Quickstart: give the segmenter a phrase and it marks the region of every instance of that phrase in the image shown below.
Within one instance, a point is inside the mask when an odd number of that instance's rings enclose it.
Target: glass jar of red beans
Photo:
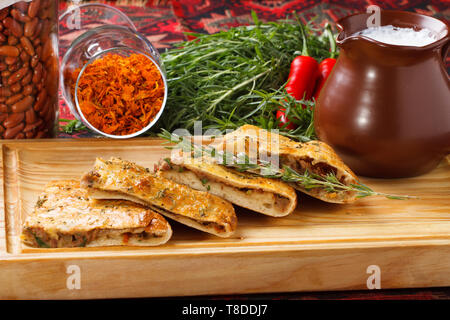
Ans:
[[[0,87],[0,139],[23,139],[52,137],[56,134],[58,107],[58,75],[59,71],[58,50],[58,23],[57,18],[58,0],[41,0],[25,1],[3,0],[0,3],[0,74],[1,78]]]

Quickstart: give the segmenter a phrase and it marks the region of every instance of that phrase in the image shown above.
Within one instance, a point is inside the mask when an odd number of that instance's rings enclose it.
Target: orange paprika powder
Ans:
[[[162,107],[165,91],[164,83],[160,71],[152,61],[143,54],[134,54],[127,56],[110,53],[96,60],[87,66],[80,78],[78,86],[78,99],[81,111],[86,119],[92,126],[105,133],[113,135],[128,135],[139,131],[148,125],[155,117]],[[80,70],[76,70],[73,75],[73,84],[78,77]],[[75,91],[75,83],[72,90]]]

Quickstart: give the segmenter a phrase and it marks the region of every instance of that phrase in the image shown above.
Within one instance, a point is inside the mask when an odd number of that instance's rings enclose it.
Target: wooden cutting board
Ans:
[[[2,173],[3,189],[0,193],[4,213],[0,217],[0,299],[69,299],[173,296],[272,292],[402,288],[419,287],[450,286],[450,166],[448,158],[431,173],[415,178],[393,180],[361,179],[365,184],[380,192],[420,196],[413,200],[393,200],[377,197],[361,199],[353,205],[326,204],[299,193],[298,209],[286,218],[270,218],[237,207],[238,227],[235,235],[228,239],[218,238],[170,221],[174,232],[173,238],[164,246],[145,248],[122,247],[65,249],[24,249],[19,240],[21,224],[34,205],[45,184],[51,180],[77,178],[91,168],[96,157],[120,157],[148,167],[169,154],[159,139],[140,139],[121,141],[97,139],[3,142],[1,155],[3,164]]]

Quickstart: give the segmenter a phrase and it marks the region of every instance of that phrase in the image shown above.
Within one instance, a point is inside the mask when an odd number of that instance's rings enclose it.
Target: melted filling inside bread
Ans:
[[[171,171],[169,168],[165,168],[166,173],[168,178],[178,183],[185,184],[195,189],[210,192],[231,202],[249,209],[255,209],[254,205],[262,206],[269,211],[275,210],[279,213],[285,212],[291,206],[291,200],[278,194],[276,194],[259,189],[251,188],[240,188],[215,179],[215,177],[204,173],[173,165]],[[189,174],[193,175],[197,181],[194,180],[188,176],[186,176]],[[237,197],[232,197],[231,192],[237,193]],[[216,193],[220,189],[221,194]],[[199,182],[197,182],[201,180],[201,186]]]
[[[162,237],[162,234],[152,233],[145,231],[145,228],[111,230],[104,229],[106,230],[95,229],[85,232],[81,232],[73,234],[66,234],[58,232],[55,237],[51,237],[43,228],[27,228],[24,232],[25,239],[24,240],[27,244],[34,247],[51,248],[76,247],[84,247],[94,241],[104,241],[113,240],[117,241],[117,245],[122,243],[125,244],[133,240],[140,241]]]
[[[320,162],[313,164],[313,158],[305,157],[299,160],[288,156],[281,158],[281,162],[285,164],[300,174],[304,174],[306,170],[322,177],[326,177],[327,175],[332,174],[336,176],[340,183],[346,184],[346,177],[338,172],[336,168],[324,162]]]
[[[124,194],[118,191],[105,191],[92,187],[87,190],[89,190],[89,194],[92,199],[123,199],[135,202],[150,208],[155,211],[165,216],[173,219],[177,221],[183,221],[193,227],[197,226],[201,226],[205,229],[213,228],[216,232],[220,233],[224,233],[226,230],[224,225],[219,224],[215,222],[204,222],[195,220],[189,217],[184,216],[177,214],[171,212],[162,208],[150,205],[144,201],[136,197]]]

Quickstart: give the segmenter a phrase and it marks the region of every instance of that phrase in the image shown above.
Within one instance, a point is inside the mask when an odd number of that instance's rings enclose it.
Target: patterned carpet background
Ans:
[[[404,0],[399,1],[351,0],[342,1],[290,0],[286,1],[270,0],[265,1],[249,0],[172,0],[120,0],[116,1],[83,1],[83,3],[90,2],[100,2],[115,6],[128,15],[134,23],[138,30],[148,38],[160,51],[170,49],[173,44],[187,39],[183,33],[189,31],[207,33],[212,33],[235,26],[244,25],[252,23],[250,12],[254,10],[262,21],[271,21],[284,18],[294,10],[304,22],[314,19],[316,26],[324,25],[328,22],[334,23],[339,19],[353,12],[365,11],[366,6],[377,5],[385,9],[407,10],[435,17],[448,22],[450,18],[450,0],[438,1],[434,0],[428,1]],[[250,299],[257,298],[292,299],[372,299],[376,300],[389,299],[450,299],[450,288],[445,288],[425,289],[386,290],[347,292],[305,293],[273,294],[224,297],[229,298]],[[60,118],[74,119],[65,104],[61,99]],[[67,138],[71,137],[92,136],[88,131],[70,136],[63,134],[59,136]],[[62,53],[70,44],[70,39],[62,39],[61,44]],[[60,1],[60,8],[61,12],[66,9],[71,1]],[[447,65],[450,66],[450,59],[447,59]]]

